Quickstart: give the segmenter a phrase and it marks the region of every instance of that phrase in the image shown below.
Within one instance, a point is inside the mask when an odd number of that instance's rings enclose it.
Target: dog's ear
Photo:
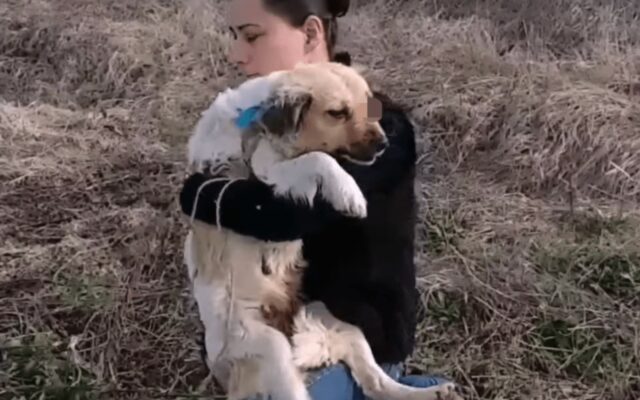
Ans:
[[[268,132],[277,135],[281,135],[292,132],[297,132],[302,124],[305,114],[311,105],[313,98],[309,92],[301,90],[283,93],[278,93],[268,100],[264,111],[258,123]]]

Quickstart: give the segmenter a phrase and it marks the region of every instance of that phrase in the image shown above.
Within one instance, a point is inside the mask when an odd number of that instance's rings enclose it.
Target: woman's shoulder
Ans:
[[[386,94],[380,91],[373,91],[373,96],[381,102],[382,108],[382,113],[384,118],[385,114],[388,117],[404,121],[405,122],[410,122],[409,111],[408,107],[392,99]]]
[[[403,148],[410,153],[415,153],[415,125],[411,118],[407,107],[393,100],[387,94],[374,90],[373,95],[382,103],[382,114],[380,124],[391,142],[393,142]]]

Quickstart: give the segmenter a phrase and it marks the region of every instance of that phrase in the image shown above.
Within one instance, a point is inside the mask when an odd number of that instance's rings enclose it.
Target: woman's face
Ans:
[[[290,25],[283,19],[265,9],[261,0],[230,0],[229,24],[233,40],[228,57],[230,62],[234,63],[249,77],[267,74],[274,71],[291,69],[296,63],[308,61],[305,52],[305,43],[306,37],[303,31]]]

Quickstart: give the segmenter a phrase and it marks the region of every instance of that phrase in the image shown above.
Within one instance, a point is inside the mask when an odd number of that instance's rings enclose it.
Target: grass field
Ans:
[[[635,400],[640,398],[640,50],[640,5],[637,1],[561,0],[435,1],[363,0],[342,23],[341,47],[349,49],[357,62],[369,66],[371,81],[408,106],[420,130],[420,177],[416,189],[421,201],[417,259],[423,304],[417,350],[409,362],[410,368],[453,376],[465,387],[469,399],[518,399]],[[4,0],[0,6],[0,399],[187,399],[213,395],[214,387],[199,387],[206,374],[197,351],[198,323],[180,259],[186,224],[178,210],[177,196],[185,171],[185,142],[200,112],[220,89],[238,78],[222,58],[226,40],[222,1]]]

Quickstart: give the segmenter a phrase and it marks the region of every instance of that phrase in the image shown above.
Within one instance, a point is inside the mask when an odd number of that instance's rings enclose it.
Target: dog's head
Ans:
[[[326,63],[304,64],[284,73],[279,73],[273,83],[274,90],[263,106],[263,110],[255,126],[265,135],[289,158],[311,151],[321,151],[348,159],[355,163],[369,164],[382,154],[388,145],[388,141],[379,121],[382,111],[380,102],[374,98],[367,82],[355,69],[338,63]]]

